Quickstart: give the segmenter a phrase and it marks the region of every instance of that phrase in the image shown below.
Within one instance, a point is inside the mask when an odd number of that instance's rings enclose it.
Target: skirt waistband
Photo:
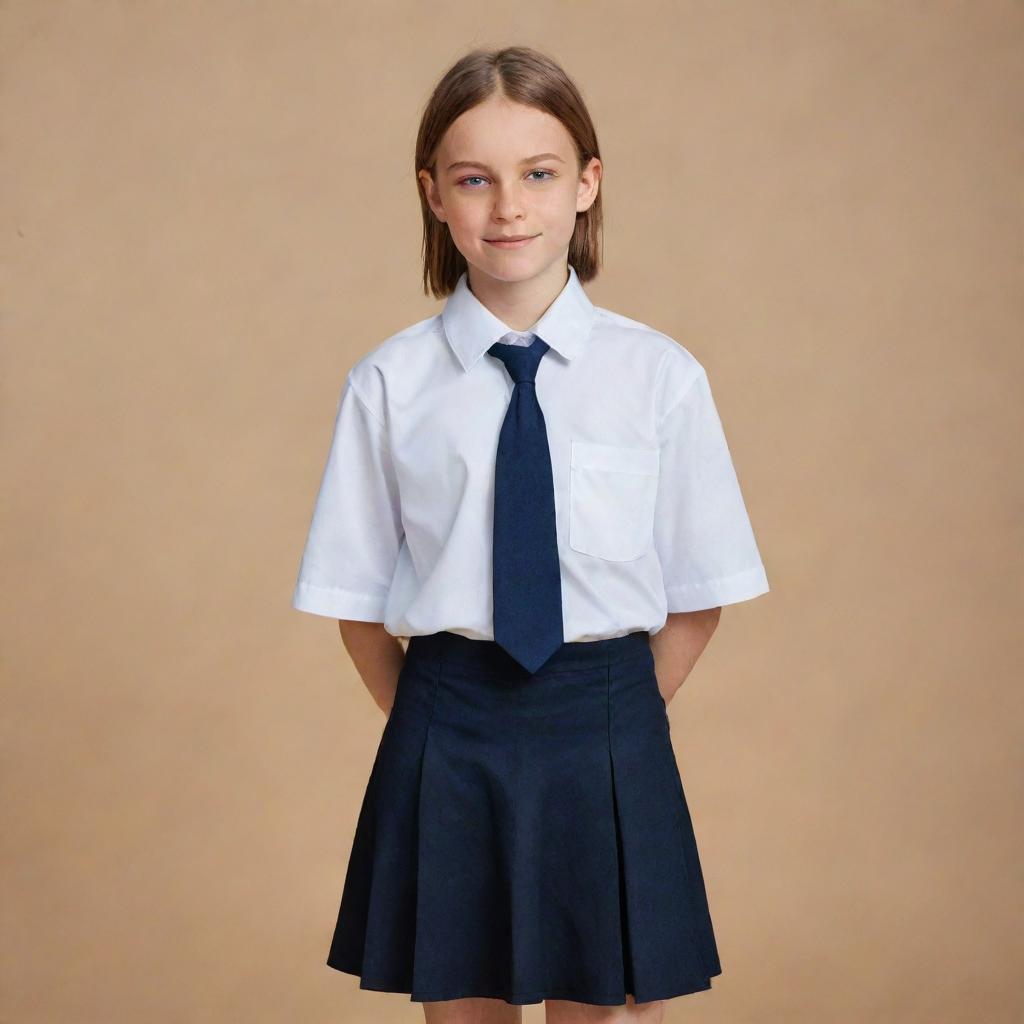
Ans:
[[[443,664],[454,664],[491,671],[528,673],[508,652],[493,640],[476,639],[446,630],[430,634],[413,635],[409,640],[407,657],[438,659]],[[619,664],[651,656],[649,630],[638,630],[625,635],[589,641],[564,642],[533,675],[541,675],[579,668]]]

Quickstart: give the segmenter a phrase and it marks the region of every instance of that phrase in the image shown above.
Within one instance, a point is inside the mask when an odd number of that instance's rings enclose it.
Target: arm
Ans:
[[[672,613],[668,614],[665,626],[651,637],[651,646],[655,659],[655,669],[660,691],[666,705],[685,680],[709,641],[719,622],[722,607],[717,607],[698,611]]]
[[[374,622],[338,619],[339,627],[343,643],[359,674],[374,701],[389,718],[394,701],[399,674],[404,663],[405,649],[399,639],[387,632],[382,622]]]
[[[654,539],[663,574],[668,614],[665,625],[651,637],[659,688],[666,704],[685,680],[718,626],[722,606],[751,599],[768,591],[768,581],[747,513],[721,422],[704,369],[691,358],[670,360],[663,385],[676,403],[658,424],[661,456]]]
[[[332,438],[321,479],[292,601],[295,609],[335,619],[345,647],[374,702],[390,717],[405,655],[401,640],[384,629],[388,595],[404,536],[397,477],[391,457],[382,405],[380,382],[374,368],[362,362],[348,374],[337,408]],[[357,390],[356,375],[363,379],[363,391]]]

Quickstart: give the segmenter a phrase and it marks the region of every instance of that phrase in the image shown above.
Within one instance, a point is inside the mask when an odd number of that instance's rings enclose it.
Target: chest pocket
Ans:
[[[572,439],[571,450],[569,509],[569,546],[579,552],[612,561],[626,561],[638,558],[646,552],[652,542],[659,473],[660,452],[658,448],[637,448]]]

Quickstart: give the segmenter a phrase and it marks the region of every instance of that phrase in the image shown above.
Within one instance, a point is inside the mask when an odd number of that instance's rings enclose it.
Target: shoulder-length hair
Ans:
[[[462,114],[498,92],[514,101],[539,109],[559,119],[575,142],[578,175],[593,156],[600,158],[596,132],[580,91],[554,59],[530,47],[508,47],[495,50],[474,49],[454,64],[438,82],[424,110],[417,135],[415,154],[415,172],[426,169],[435,181],[436,151],[448,127]],[[416,178],[423,220],[423,291],[441,299],[451,293],[468,264],[453,243],[447,224],[438,220],[427,202],[421,182]],[[602,221],[601,188],[589,209],[578,214],[567,257],[582,282],[592,279],[599,270]]]

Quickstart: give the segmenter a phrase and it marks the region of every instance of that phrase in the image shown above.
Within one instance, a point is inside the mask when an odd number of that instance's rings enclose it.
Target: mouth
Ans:
[[[491,239],[484,239],[484,241],[493,246],[505,249],[520,248],[526,245],[539,235],[520,235],[518,236],[498,237]]]

